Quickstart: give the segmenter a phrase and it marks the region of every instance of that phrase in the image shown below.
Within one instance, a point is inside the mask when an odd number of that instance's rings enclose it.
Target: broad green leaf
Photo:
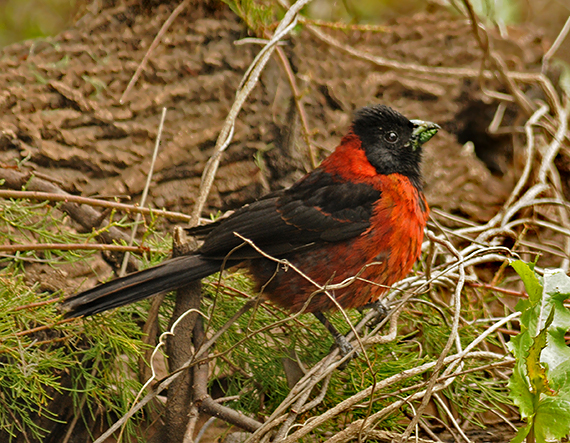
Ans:
[[[570,295],[570,278],[561,270],[546,270],[544,276],[544,294],[543,298],[546,302],[554,311],[554,318],[552,323],[549,328],[548,343],[541,356],[541,361],[548,364],[550,376],[554,379],[558,379],[559,375],[558,366],[567,363],[570,359],[570,349],[567,345],[564,337],[566,333],[570,328],[570,310],[564,307],[563,303]]]
[[[530,298],[520,300],[516,307],[521,313],[520,321],[521,331],[519,335],[511,339],[508,345],[516,360],[512,375],[509,381],[510,396],[519,408],[522,418],[528,422],[519,430],[512,443],[524,442],[532,429],[536,443],[545,443],[549,441],[558,441],[570,433],[570,349],[565,342],[565,335],[570,328],[570,312],[563,304],[570,296],[570,278],[561,270],[546,270],[542,279],[534,273],[533,267],[517,260],[512,264],[524,283]]]
[[[546,270],[544,277],[544,297],[547,302],[555,306],[556,310],[555,316],[552,326],[558,328],[562,328],[566,330],[570,329],[570,311],[563,306],[564,301],[570,297],[570,277],[567,276],[563,270],[556,269],[558,270]]]
[[[525,374],[526,368],[524,364],[524,360],[517,359],[513,372],[508,382],[508,386],[510,393],[510,397],[519,409],[521,418],[526,419],[530,417],[534,414],[534,405],[535,395],[530,391],[529,386],[528,379]]]
[[[510,443],[522,443],[526,438],[530,431],[532,427],[532,423],[527,423],[524,427],[520,428],[515,436],[511,441]]]
[[[547,334],[548,328],[551,324],[554,318],[554,309],[552,309],[544,327],[534,339],[532,344],[529,349],[526,359],[527,372],[530,380],[530,387],[531,393],[536,394],[555,395],[555,392],[550,388],[547,376],[547,368],[541,361],[541,354],[543,350],[547,345]]]
[[[533,305],[539,302],[542,294],[542,285],[538,277],[535,273],[533,269],[526,263],[520,260],[516,260],[511,263],[511,265],[519,275],[521,278],[529,295],[529,299]]]
[[[549,368],[548,375],[551,381],[551,387],[557,391],[561,397],[565,398],[570,400],[570,358],[568,360],[557,366],[554,370]]]
[[[558,395],[551,397],[543,396],[540,400],[534,420],[535,439],[537,443],[545,443],[548,441],[558,441],[569,434],[570,430],[570,399],[566,399],[562,398]]]

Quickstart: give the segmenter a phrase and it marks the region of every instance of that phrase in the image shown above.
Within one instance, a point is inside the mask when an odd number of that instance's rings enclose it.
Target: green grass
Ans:
[[[138,309],[131,307],[83,321],[77,320],[69,323],[57,324],[61,319],[58,302],[35,306],[39,302],[46,302],[64,296],[61,291],[41,290],[41,282],[27,281],[26,274],[31,265],[45,266],[56,272],[70,265],[88,261],[94,254],[88,251],[67,251],[50,250],[41,252],[31,251],[1,256],[0,265],[0,427],[10,438],[25,432],[30,437],[42,440],[46,433],[38,424],[38,417],[48,417],[55,421],[60,421],[52,399],[71,395],[82,420],[92,422],[94,415],[102,413],[106,422],[110,423],[127,411],[141,385],[138,379],[137,362],[145,348],[141,340],[140,317]],[[53,243],[79,243],[92,241],[93,234],[77,234],[67,217],[55,206],[45,203],[11,200],[0,200],[0,244]],[[128,225],[124,219],[113,224],[119,226]],[[127,435],[134,434],[133,426],[129,425]]]

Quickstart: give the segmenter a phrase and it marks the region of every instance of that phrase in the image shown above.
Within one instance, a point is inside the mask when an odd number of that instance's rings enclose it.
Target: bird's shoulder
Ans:
[[[363,231],[369,224],[375,204],[381,197],[382,192],[380,188],[369,183],[350,180],[322,169],[317,169],[283,193],[276,202],[277,210],[286,222],[295,226],[300,229],[313,230],[324,232],[324,238],[330,241],[339,240],[343,237],[349,237]],[[344,229],[343,233],[337,232]]]
[[[253,241],[258,246],[271,253],[284,254],[308,247],[317,243],[344,241],[359,235],[369,228],[375,203],[381,196],[381,191],[366,183],[359,183],[348,181],[337,175],[318,168],[287,189],[269,194],[256,201],[237,210],[228,217],[208,225],[190,229],[189,234],[204,237],[204,244],[200,251],[206,255],[218,255],[243,243],[235,233]]]

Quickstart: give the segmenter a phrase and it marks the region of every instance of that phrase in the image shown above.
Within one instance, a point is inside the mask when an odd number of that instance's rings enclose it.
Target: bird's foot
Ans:
[[[343,357],[347,355],[351,352],[352,352],[354,348],[346,338],[344,335],[338,334],[340,335],[338,335],[334,337],[335,343],[339,350],[341,356]]]
[[[358,351],[354,351],[354,347],[347,339],[344,335],[339,334],[334,336],[335,344],[339,350],[341,357],[345,357],[352,352],[352,355],[339,365],[338,369],[342,371],[342,370],[346,369],[351,360],[355,359],[359,355]]]
[[[372,328],[375,327],[383,321],[388,315],[391,312],[381,300],[376,301],[368,304],[362,307],[364,309],[369,308],[375,310],[375,315],[367,324],[367,326]]]

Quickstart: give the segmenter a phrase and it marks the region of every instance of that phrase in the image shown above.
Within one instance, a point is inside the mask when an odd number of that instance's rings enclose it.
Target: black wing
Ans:
[[[313,245],[317,243],[342,241],[359,235],[369,228],[374,205],[381,196],[381,192],[366,184],[346,182],[323,170],[317,169],[288,189],[265,197],[240,209],[228,217],[210,225],[190,229],[189,234],[206,235],[204,243],[199,252],[206,258],[223,258],[231,251],[244,243],[234,233],[238,233],[248,239],[265,252],[278,257]],[[259,257],[250,247],[242,247],[231,254],[232,258],[240,259]]]

